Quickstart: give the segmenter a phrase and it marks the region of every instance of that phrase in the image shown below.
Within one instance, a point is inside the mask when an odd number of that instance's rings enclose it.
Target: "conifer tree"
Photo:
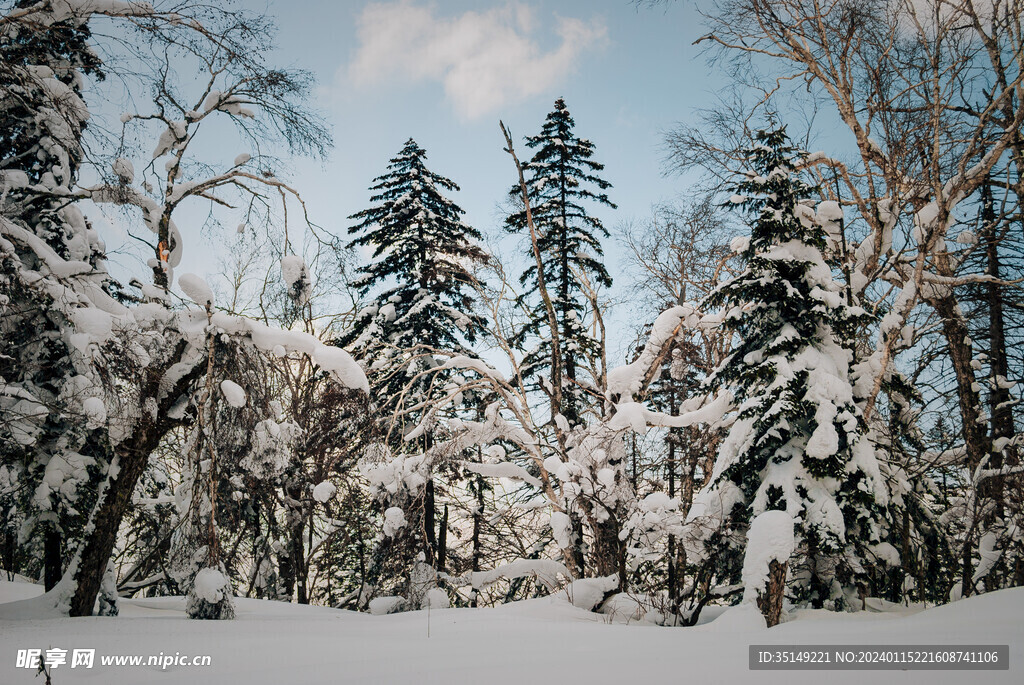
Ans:
[[[599,356],[598,344],[584,327],[590,305],[584,291],[600,286],[609,287],[613,281],[601,261],[603,254],[600,240],[609,236],[600,219],[588,214],[585,202],[616,208],[605,192],[611,185],[598,175],[605,167],[592,159],[595,147],[591,141],[578,137],[574,131],[575,123],[563,99],[559,98],[546,119],[540,134],[526,138],[526,145],[537,152],[523,165],[543,268],[543,280],[549,292],[558,322],[560,350],[556,353],[562,365],[562,405],[557,409],[570,425],[579,423],[587,404],[578,359]],[[545,307],[537,298],[539,285],[537,269],[531,245],[528,251],[530,265],[519,279],[526,288],[519,300],[530,308],[530,319],[513,341],[522,346],[530,339],[539,338],[540,342],[524,359],[524,373],[528,376],[539,375],[548,369],[552,374],[552,383],[558,379],[551,364],[556,352],[551,349],[550,335],[544,333],[548,320]],[[511,232],[522,233],[528,228],[524,209],[507,217],[506,226]],[[521,188],[517,184],[509,193],[514,199],[520,196]]]
[[[0,255],[0,383],[7,386],[0,404],[0,477],[11,486],[0,500],[0,513],[8,526],[19,526],[22,538],[43,542],[25,562],[31,574],[41,558],[45,588],[51,589],[60,578],[72,541],[80,534],[106,452],[97,420],[102,395],[87,352],[76,347],[67,332],[80,322],[70,321],[49,279],[41,279],[38,272],[48,273],[31,249],[19,250],[9,243],[11,251]],[[105,270],[102,242],[80,212],[67,201],[83,156],[82,137],[88,116],[82,96],[85,75],[103,80],[98,59],[89,46],[89,26],[72,18],[55,22],[42,31],[16,21],[2,26],[0,36],[0,213],[17,227],[29,231],[62,258],[88,264],[93,282],[111,292],[114,284]],[[36,4],[23,0],[16,7],[26,8]]]
[[[433,442],[433,410],[408,411],[428,399],[438,399],[453,372],[439,369],[447,358],[434,352],[469,355],[466,345],[474,342],[483,329],[484,319],[473,312],[473,267],[486,261],[486,252],[474,242],[483,238],[478,231],[460,220],[464,211],[442,193],[459,190],[456,183],[431,171],[425,165],[426,151],[410,138],[371,188],[373,206],[350,217],[360,222],[348,230],[357,236],[349,245],[373,249],[373,262],[361,269],[362,277],[357,283],[363,295],[380,288],[372,304],[362,310],[350,332],[341,340],[369,369],[370,382],[385,422],[397,415],[406,427],[399,430],[386,429],[394,438],[389,445],[401,464],[411,449],[423,453],[410,459],[420,476],[399,492],[379,493],[381,508],[389,511],[397,507],[403,510],[406,523],[397,527],[374,552],[369,575],[373,577],[400,560],[411,608],[416,608],[416,577],[426,577],[444,556],[445,521],[438,535],[435,520],[435,464],[426,456]],[[408,430],[422,423],[417,439],[410,442]],[[378,578],[370,578],[371,585],[378,585]],[[434,373],[417,375],[434,368]]]
[[[483,318],[473,313],[471,265],[485,262],[485,251],[473,242],[482,238],[478,230],[460,221],[464,211],[441,193],[460,189],[453,181],[434,173],[425,166],[426,151],[409,138],[398,155],[389,161],[388,172],[374,180],[372,207],[349,217],[360,222],[348,230],[357,236],[349,245],[373,249],[373,262],[360,269],[362,276],[356,281],[363,295],[383,286],[373,304],[363,309],[350,332],[341,341],[361,358],[377,360],[418,346],[466,354],[465,343],[473,343],[483,326]],[[385,388],[395,394],[401,392],[407,378],[392,377]],[[404,369],[410,376],[425,369],[415,365]]]
[[[827,237],[810,204],[810,189],[795,175],[799,156],[782,129],[759,133],[748,158],[753,165],[731,199],[754,217],[750,237],[732,243],[747,265],[741,274],[716,288],[706,303],[723,311],[723,326],[737,335],[737,346],[707,381],[711,388],[731,390],[737,406],[736,419],[723,443],[703,501],[720,503],[723,527],[709,540],[734,581],[742,576],[754,583],[759,605],[770,622],[778,619],[787,566],[797,597],[818,606],[840,607],[858,583],[886,534],[883,524],[889,497],[849,379],[851,353],[841,336],[865,312],[846,303],[822,255]],[[794,538],[788,552],[754,536],[761,530],[770,537],[786,527],[772,509],[789,514]],[[757,570],[755,561],[768,566]]]

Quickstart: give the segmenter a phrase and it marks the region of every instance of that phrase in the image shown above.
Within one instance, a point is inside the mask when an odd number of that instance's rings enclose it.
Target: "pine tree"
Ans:
[[[84,343],[78,348],[70,334],[85,317],[68,294],[59,301],[54,294],[62,288],[32,249],[21,249],[13,242],[0,256],[0,380],[7,387],[0,408],[0,472],[12,486],[0,501],[6,523],[20,526],[20,535],[42,541],[42,550],[24,571],[35,572],[35,562],[41,557],[45,587],[50,590],[60,578],[72,541],[80,534],[107,451],[97,418],[103,392]],[[88,114],[81,96],[86,74],[102,80],[98,59],[89,46],[89,26],[72,18],[52,23],[44,31],[18,21],[3,25],[0,37],[0,214],[41,240],[61,258],[87,264],[92,270],[88,278],[109,292],[115,287],[105,269],[103,247],[94,230],[68,199],[83,156],[82,137]],[[37,3],[22,0],[17,6],[25,9]]]
[[[744,272],[715,289],[706,302],[724,312],[723,326],[738,336],[737,347],[708,379],[709,387],[733,392],[738,412],[717,459],[708,495],[722,503],[723,528],[710,539],[734,581],[740,572],[740,549],[747,545],[745,568],[753,555],[765,552],[762,542],[744,538],[755,519],[769,510],[783,510],[793,517],[795,544],[790,571],[798,597],[819,606],[839,607],[858,583],[886,534],[882,526],[889,497],[865,425],[854,398],[849,375],[851,354],[841,335],[865,312],[846,303],[822,255],[827,240],[809,201],[811,190],[795,176],[799,156],[782,130],[757,133],[757,145],[748,153],[752,166],[731,200],[754,216],[750,239],[733,242],[746,264]],[[768,591],[780,607],[788,554],[771,562]]]
[[[459,190],[454,182],[429,170],[425,165],[426,151],[409,138],[398,155],[389,161],[388,172],[374,180],[372,207],[349,217],[360,222],[348,230],[357,236],[349,245],[373,249],[373,262],[362,268],[359,286],[363,295],[382,287],[373,304],[363,309],[351,331],[339,341],[368,367],[373,397],[378,398],[384,418],[398,414],[406,425],[424,424],[417,441],[403,441],[409,429],[394,431],[391,445],[402,464],[408,450],[420,449],[421,455],[410,458],[421,478],[413,485],[388,494],[382,492],[381,508],[400,507],[409,523],[399,528],[396,536],[388,536],[373,554],[369,576],[381,575],[398,560],[406,577],[410,602],[414,593],[412,576],[425,573],[445,556],[441,543],[446,531],[435,534],[435,465],[426,455],[433,442],[433,410],[409,411],[411,406],[438,398],[455,372],[439,370],[447,358],[434,352],[469,355],[466,345],[477,341],[485,322],[474,310],[472,266],[486,262],[486,252],[473,242],[482,238],[480,233],[460,220],[463,210],[441,193]],[[370,577],[371,584],[379,585],[378,578]]]
[[[483,239],[478,230],[460,221],[464,211],[441,193],[460,189],[454,182],[429,170],[425,165],[426,151],[409,138],[400,153],[389,162],[388,172],[374,180],[372,202],[377,204],[350,217],[361,222],[349,229],[349,233],[358,235],[349,245],[373,249],[373,262],[360,269],[362,276],[356,281],[364,296],[373,289],[392,284],[375,296],[375,303],[363,309],[349,333],[340,342],[361,358],[378,360],[418,346],[466,354],[465,343],[474,343],[485,322],[473,310],[471,266],[486,261],[486,252],[472,241]],[[394,376],[383,390],[400,393],[407,378]],[[423,369],[422,365],[410,365],[404,369],[410,376]]]
[[[598,176],[605,166],[592,160],[595,147],[591,141],[578,137],[574,132],[575,123],[563,99],[558,98],[539,135],[526,138],[527,147],[538,150],[524,166],[533,221],[539,234],[538,245],[543,265],[543,277],[554,307],[559,328],[560,349],[556,353],[562,364],[562,404],[557,410],[571,424],[578,424],[587,405],[578,359],[599,356],[598,342],[588,334],[585,325],[589,309],[585,289],[611,285],[612,280],[600,259],[603,255],[600,239],[609,235],[599,219],[589,214],[583,203],[590,202],[615,208],[604,191],[611,185]],[[544,332],[548,322],[545,306],[537,299],[539,284],[537,266],[531,246],[528,251],[530,265],[519,279],[527,287],[520,297],[520,303],[530,306],[529,320],[513,341],[522,346],[530,339],[539,338],[539,344],[527,354],[523,365],[526,376],[540,375],[546,370],[552,371],[552,383],[557,379],[551,364],[556,352],[551,349],[550,336]],[[524,209],[509,216],[506,221],[507,230],[521,234],[528,229]],[[510,197],[519,198],[521,188],[517,185],[510,192]]]
[[[0,169],[4,176],[6,215],[12,210],[61,256],[67,258],[73,230],[58,210],[68,204],[66,192],[75,183],[83,156],[82,135],[89,117],[82,96],[85,75],[102,81],[104,76],[99,59],[88,44],[92,32],[86,23],[72,18],[54,23],[40,31],[17,21],[7,25],[0,34],[0,91],[3,95],[0,111]],[[38,4],[29,0],[19,0],[17,7],[26,8]]]

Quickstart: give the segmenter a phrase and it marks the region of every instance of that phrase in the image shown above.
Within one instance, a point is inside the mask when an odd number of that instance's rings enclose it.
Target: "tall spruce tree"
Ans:
[[[707,381],[711,388],[731,390],[737,406],[737,417],[721,447],[708,490],[701,495],[721,503],[723,527],[710,540],[731,579],[747,576],[752,555],[765,555],[765,542],[748,538],[757,517],[772,510],[786,511],[794,523],[793,553],[773,560],[767,588],[756,588],[775,605],[777,621],[787,567],[796,598],[819,606],[842,607],[877,556],[892,556],[877,546],[885,540],[884,522],[889,497],[861,413],[855,402],[849,374],[852,355],[843,336],[865,312],[846,303],[822,255],[827,237],[810,203],[811,190],[795,174],[800,155],[782,129],[757,133],[757,143],[747,156],[754,170],[747,172],[731,200],[754,217],[749,241],[733,241],[747,266],[741,274],[718,287],[705,302],[723,311],[723,326],[737,335],[737,346]]]
[[[443,566],[444,521],[439,535],[436,531],[434,465],[426,455],[433,441],[432,415],[408,409],[429,399],[440,399],[446,382],[456,372],[439,370],[416,378],[419,373],[442,366],[446,357],[432,354],[439,351],[464,355],[483,329],[484,319],[474,312],[472,266],[486,262],[486,252],[474,242],[483,236],[460,219],[464,211],[441,193],[459,190],[454,182],[429,170],[425,165],[426,151],[410,138],[397,156],[389,161],[388,171],[371,186],[373,206],[350,217],[360,222],[348,230],[357,236],[349,245],[373,249],[373,262],[362,268],[359,283],[363,295],[379,288],[372,304],[363,309],[351,331],[340,341],[368,366],[371,386],[385,418],[398,414],[405,428],[391,431],[391,448],[397,453],[419,450],[424,456],[411,458],[422,477],[399,493],[382,493],[381,508],[398,506],[408,522],[374,552],[369,582],[379,587],[379,575],[398,561],[399,572],[405,576],[407,597],[415,609],[418,578],[431,573],[417,561],[420,554],[427,567]],[[402,436],[422,421],[425,426],[415,441],[403,441]]]
[[[589,214],[583,203],[588,202],[615,208],[605,192],[611,184],[597,176],[605,167],[592,159],[595,144],[576,135],[572,118],[563,99],[559,98],[548,115],[539,135],[526,137],[526,146],[538,150],[523,166],[543,269],[543,276],[557,319],[560,350],[551,350],[551,336],[543,331],[549,325],[545,305],[537,298],[539,287],[538,270],[531,244],[528,250],[530,264],[519,280],[526,286],[519,303],[529,305],[530,317],[524,328],[517,332],[513,342],[524,346],[528,340],[540,340],[524,359],[523,369],[526,376],[538,376],[547,370],[552,372],[552,383],[557,380],[552,361],[555,356],[561,360],[562,404],[557,409],[571,425],[580,423],[587,401],[578,359],[599,355],[598,344],[585,328],[589,307],[582,279],[588,279],[591,288],[611,286],[612,280],[601,260],[603,252],[600,240],[609,236],[600,219]],[[507,230],[521,234],[527,230],[525,209],[509,216],[506,221]],[[519,198],[521,190],[517,184],[509,193],[513,199]]]
[[[0,384],[7,386],[0,400],[0,478],[10,486],[0,498],[0,513],[8,535],[43,544],[25,559],[11,560],[25,573],[35,573],[41,560],[45,587],[50,590],[60,578],[72,541],[79,536],[97,484],[99,467],[107,457],[100,424],[88,415],[102,397],[88,352],[77,347],[71,332],[81,322],[68,320],[68,305],[57,300],[53,277],[32,251],[9,244],[0,257]],[[10,22],[0,28],[0,214],[41,240],[61,258],[88,264],[91,281],[111,292],[115,287],[104,266],[104,248],[94,230],[68,198],[77,179],[83,154],[82,137],[88,115],[82,96],[85,75],[103,80],[98,59],[88,44],[91,34],[86,23],[72,17],[40,29],[28,23]],[[15,6],[26,9],[38,3],[21,0]]]
[[[363,295],[384,285],[371,306],[364,308],[350,332],[340,341],[361,357],[378,359],[420,346],[466,354],[465,343],[474,343],[485,322],[473,310],[471,267],[487,260],[485,251],[473,242],[482,238],[478,230],[460,221],[464,211],[441,193],[460,189],[453,181],[430,171],[425,165],[426,151],[410,138],[397,156],[390,160],[387,173],[374,179],[372,206],[349,217],[360,222],[348,230],[357,236],[349,245],[373,249],[373,262],[361,268],[357,283]],[[400,393],[407,379],[400,377],[390,379],[385,390]],[[424,369],[421,365],[405,368],[410,375]]]

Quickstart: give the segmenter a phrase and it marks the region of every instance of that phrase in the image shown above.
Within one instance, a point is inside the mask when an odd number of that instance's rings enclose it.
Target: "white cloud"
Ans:
[[[460,117],[470,119],[498,110],[501,106],[547,92],[572,73],[581,54],[600,45],[606,38],[606,28],[601,20],[585,20],[554,16],[546,26],[540,26],[532,8],[517,3],[484,11],[469,11],[457,16],[438,16],[435,6],[400,0],[396,2],[377,2],[365,7],[358,20],[356,54],[344,70],[353,85],[364,87],[392,79],[416,82],[427,80],[441,82],[447,97]],[[558,45],[549,50],[542,48],[534,37],[548,33],[548,25],[558,37]]]

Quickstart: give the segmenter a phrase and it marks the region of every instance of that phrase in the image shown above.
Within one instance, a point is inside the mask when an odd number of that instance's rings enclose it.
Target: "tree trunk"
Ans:
[[[769,628],[775,626],[780,622],[781,612],[784,597],[787,562],[782,563],[773,559],[769,564],[769,577],[765,589],[759,593],[756,602],[759,609],[764,617]]]
[[[101,494],[90,518],[91,533],[83,540],[73,578],[75,588],[70,604],[70,616],[91,616],[116,540],[121,522],[130,505],[135,487],[148,462],[149,456],[157,447],[162,438],[180,422],[168,418],[169,410],[177,401],[183,390],[198,378],[205,367],[204,359],[199,361],[186,373],[182,373],[169,391],[161,392],[161,383],[167,370],[183,357],[188,345],[182,341],[164,366],[146,369],[140,396],[140,406],[146,406],[147,402],[156,402],[155,417],[144,412],[133,434],[116,447],[110,468],[106,490]]]
[[[305,573],[296,574],[296,595],[298,604],[308,604],[309,602],[307,587],[307,578]],[[300,547],[299,551],[301,552],[301,540],[298,544]]]
[[[568,345],[570,340],[568,323],[569,319],[569,296],[572,276],[570,271],[567,252],[568,232],[566,206],[567,179],[565,175],[566,149],[562,148],[562,161],[559,172],[560,198],[560,217],[558,254],[559,258],[559,290],[562,334],[561,339],[563,345]],[[579,409],[575,403],[575,389],[576,371],[574,355],[566,354],[565,349],[560,349],[558,355],[564,365],[563,374],[571,388],[570,399],[557,409],[572,427],[580,423]]]
[[[293,560],[293,550],[289,544],[288,549],[283,552],[278,554],[278,578],[277,599],[284,601],[291,602],[294,593],[296,576]]]
[[[297,603],[302,604],[308,604],[307,581],[307,571],[305,567],[305,547],[303,538],[305,533],[305,520],[302,502],[303,490],[302,483],[297,477],[288,482],[285,488],[286,502],[286,523],[288,539],[288,559],[290,578],[296,589]],[[292,593],[289,586],[288,598],[290,602]]]
[[[440,573],[446,571],[447,537],[447,531],[449,516],[448,504],[444,505],[443,514],[438,536],[437,559],[437,571]]]
[[[482,553],[480,542],[480,537],[483,515],[483,496],[482,489],[478,489],[477,504],[473,514],[471,565],[471,571],[475,573],[481,570],[480,564]],[[471,591],[470,606],[475,608],[478,604],[477,593],[475,585]],[[478,482],[483,478],[478,476]]]
[[[620,527],[615,516],[610,514],[605,520],[598,522],[595,518],[589,517],[594,534],[594,543],[592,553],[592,561],[596,577],[618,576],[618,591],[624,591],[626,587],[625,549],[619,538]]]
[[[996,282],[990,282],[986,284],[986,297],[989,314],[989,359],[991,387],[989,397],[991,421],[991,450],[987,468],[997,469],[1007,465],[1016,465],[1019,461],[1018,447],[1011,444],[996,449],[995,443],[1012,439],[1015,433],[1012,398],[1008,387],[1003,387],[1009,375],[1009,368],[1006,347],[1003,286]],[[1000,238],[997,234],[997,225],[990,187],[986,184],[983,188],[983,200],[982,217],[985,223],[983,236],[986,252],[986,274],[994,279],[1001,278],[1001,267],[998,249]],[[1006,477],[993,477],[982,482],[978,496],[995,504],[988,518],[1005,517],[1007,504]],[[986,579],[986,588],[990,590],[996,589],[996,585],[991,583],[991,574]],[[982,526],[987,529],[989,521],[984,521]]]
[[[91,616],[103,577],[114,547],[121,522],[130,505],[136,485],[147,464],[149,455],[156,447],[163,434],[148,417],[144,417],[145,425],[137,429],[131,440],[118,446],[116,463],[110,467],[117,467],[116,475],[109,478],[107,487],[90,520],[94,530],[84,541],[74,578],[76,585],[70,606],[70,616]]]
[[[964,438],[967,456],[966,466],[972,474],[990,451],[986,427],[980,421],[980,402],[975,375],[971,364],[974,356],[969,333],[958,304],[951,292],[946,295],[929,299],[929,303],[941,317],[944,336],[947,342],[950,360],[955,374],[962,433]],[[975,521],[965,537],[961,565],[963,597],[969,596],[972,590],[974,536],[978,529]]]
[[[44,587],[46,591],[53,589],[61,579],[62,573],[62,536],[55,521],[45,527],[44,540]]]
[[[585,557],[583,549],[583,524],[579,514],[573,512],[569,512],[570,521],[572,530],[571,549],[570,570],[575,571],[575,579],[586,578],[586,566]]]
[[[425,563],[431,567],[435,567],[437,547],[436,533],[435,496],[435,492],[434,479],[429,479],[425,487],[423,503],[423,527],[424,539],[423,550]]]
[[[307,570],[305,565],[304,552],[305,549],[303,540],[304,526],[301,525],[293,529],[292,550],[292,562],[295,569],[295,573],[297,596],[297,603],[302,604],[309,604],[307,588]]]
[[[4,533],[3,556],[2,554],[3,567],[7,572],[9,579],[13,579],[13,574],[17,573],[19,569],[17,561],[17,547],[15,533],[8,528]]]
[[[677,611],[679,602],[676,557],[676,538],[674,534],[669,534],[667,546],[667,588],[669,603],[673,611]],[[674,433],[674,429],[670,429],[666,437],[668,444],[668,496],[674,499],[676,491],[676,437]],[[676,410],[674,389],[670,394],[670,414],[675,415]]]

